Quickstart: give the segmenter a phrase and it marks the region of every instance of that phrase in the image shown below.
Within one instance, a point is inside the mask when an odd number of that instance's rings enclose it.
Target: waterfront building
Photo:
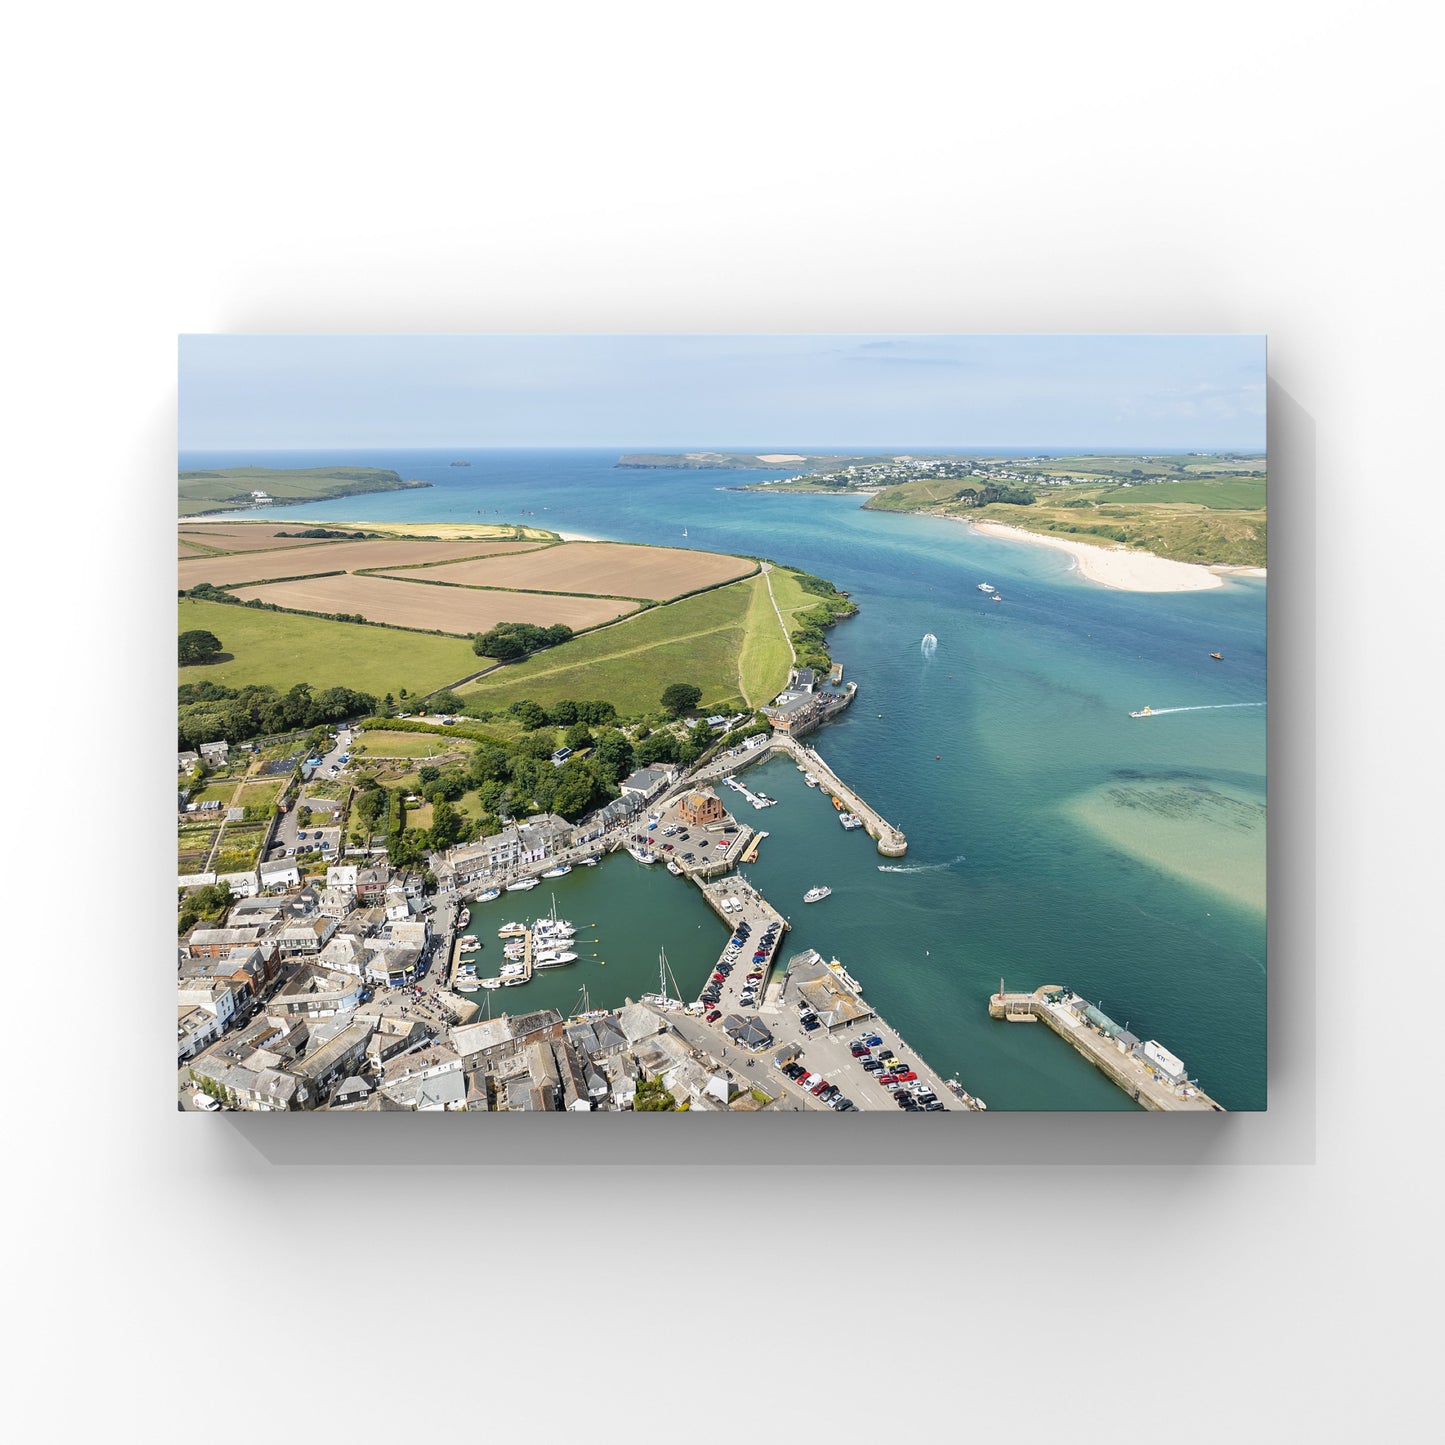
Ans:
[[[725,809],[719,797],[708,788],[688,792],[678,805],[677,811],[680,819],[690,826],[702,826],[723,821],[725,815]]]

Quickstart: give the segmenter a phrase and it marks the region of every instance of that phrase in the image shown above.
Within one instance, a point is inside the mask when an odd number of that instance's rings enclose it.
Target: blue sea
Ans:
[[[434,486],[246,514],[323,521],[523,522],[599,538],[748,553],[802,566],[851,593],[861,612],[832,632],[832,651],[861,690],[850,712],[809,742],[910,840],[908,857],[890,865],[863,833],[844,833],[831,807],[780,759],[752,776],[780,805],[748,819],[772,834],[749,875],[793,920],[789,951],[810,946],[842,960],[890,1022],[943,1073],[956,1075],[994,1109],[1133,1109],[1125,1097],[1046,1029],[990,1022],[988,994],[1056,982],[1074,987],[1142,1038],[1160,1040],[1227,1109],[1265,1107],[1265,582],[1241,577],[1216,590],[1173,594],[1128,594],[1083,581],[1062,551],[982,534],[949,519],[864,512],[857,498],[741,492],[738,485],[794,472],[619,471],[616,450],[461,451],[185,452],[181,467],[375,465]],[[593,1005],[614,1003],[603,980],[632,975],[615,964],[585,980]],[[631,945],[641,974],[655,976],[657,952],[642,931]],[[669,958],[686,986],[716,941],[707,925],[700,960]],[[804,907],[800,895],[816,882],[834,889],[824,903]],[[976,588],[984,580],[1005,596],[994,604]],[[1160,716],[1130,719],[1147,704]]]

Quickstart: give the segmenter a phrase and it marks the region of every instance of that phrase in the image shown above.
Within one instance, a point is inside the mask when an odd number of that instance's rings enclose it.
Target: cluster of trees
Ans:
[[[178,689],[178,740],[181,749],[196,748],[200,743],[221,740],[233,742],[264,735],[278,734],[335,723],[356,715],[376,712],[377,700],[373,696],[338,687],[316,691],[308,684],[298,684],[283,693],[273,687],[260,685],[232,688],[208,681],[182,684]]]
[[[370,534],[364,531],[347,531],[316,527],[294,532],[278,531],[273,535],[279,538],[351,539],[366,539]]]
[[[676,682],[666,687],[661,694],[660,702],[667,715],[673,718],[679,718],[684,713],[697,706],[702,696],[702,689],[694,684]]]
[[[677,1108],[676,1102],[668,1090],[661,1076],[639,1080],[636,1088],[633,1105],[634,1111],[671,1111]]]
[[[488,656],[501,661],[515,660],[528,654],[569,640],[573,635],[572,629],[562,624],[543,627],[528,623],[502,623],[487,632],[475,634],[472,643],[474,652],[480,656]]]
[[[178,638],[178,663],[183,666],[207,663],[215,659],[222,651],[222,643],[214,634],[207,630],[198,629],[181,633]]]
[[[519,720],[525,728],[534,729],[547,725],[568,726],[581,722],[591,725],[604,725],[616,723],[618,715],[615,706],[607,701],[586,701],[564,700],[548,705],[543,705],[531,700],[523,699],[510,705],[508,712]]]
[[[233,901],[229,886],[223,882],[198,888],[184,899],[178,918],[178,934],[183,934],[203,919],[209,922],[218,922]]]

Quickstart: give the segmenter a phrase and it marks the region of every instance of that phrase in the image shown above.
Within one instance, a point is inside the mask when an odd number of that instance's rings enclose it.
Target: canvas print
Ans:
[[[184,1111],[759,1112],[1234,1111],[1265,1108],[1266,560],[1265,339],[1256,335],[183,336],[179,351],[177,824],[178,1102]]]

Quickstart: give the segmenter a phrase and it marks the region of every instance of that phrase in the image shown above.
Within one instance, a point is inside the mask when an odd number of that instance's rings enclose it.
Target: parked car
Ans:
[[[911,1083],[917,1080],[917,1073],[911,1070],[900,1073],[895,1073],[894,1077],[898,1079],[901,1083]]]
[[[815,1018],[803,1022],[802,1026],[804,1031],[810,1033],[819,1029],[821,1026]]]
[[[711,1023],[717,1021],[721,1016],[721,1010],[714,1008],[708,1011],[705,1015],[705,1021]]]
[[[863,1037],[860,1042],[871,1048],[879,1048],[883,1043],[883,1039],[875,1034],[870,1034]]]

